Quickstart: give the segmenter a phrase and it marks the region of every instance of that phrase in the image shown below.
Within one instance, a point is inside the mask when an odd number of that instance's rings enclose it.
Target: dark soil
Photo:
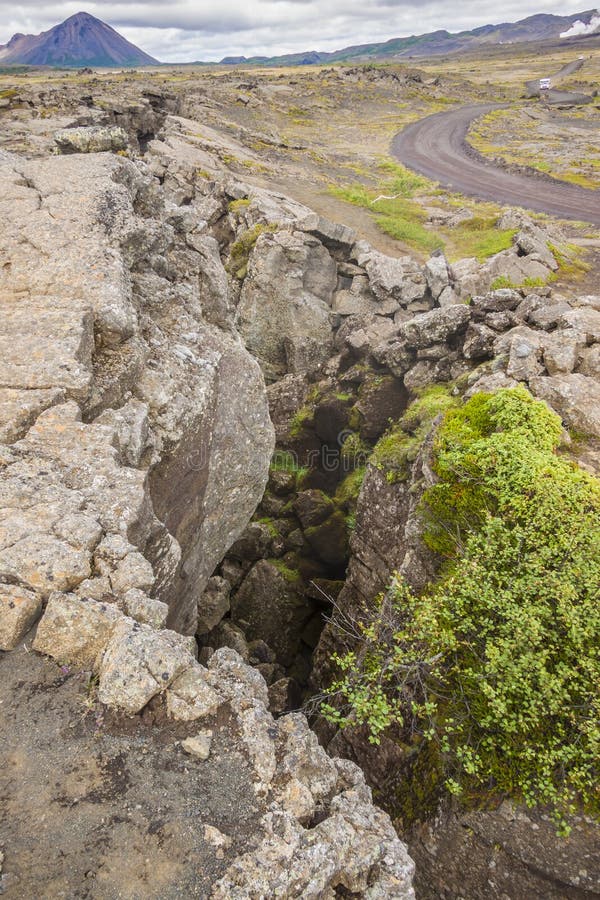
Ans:
[[[236,856],[253,846],[262,810],[252,788],[252,774],[244,757],[230,740],[235,726],[225,718],[175,726],[166,721],[159,708],[134,718],[108,715],[96,702],[88,673],[73,673],[21,647],[9,654],[0,654],[0,852],[5,853],[0,876],[0,893],[16,900],[63,898],[70,900],[136,900],[208,897],[212,886]],[[203,763],[185,754],[179,744],[181,738],[207,727],[214,729],[211,757]],[[233,839],[223,858],[204,839],[204,825],[212,825]]]

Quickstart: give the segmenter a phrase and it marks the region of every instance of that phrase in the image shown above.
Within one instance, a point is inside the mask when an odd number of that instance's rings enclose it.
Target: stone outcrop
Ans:
[[[298,375],[317,370],[332,354],[331,304],[337,279],[336,266],[330,254],[316,237],[298,232],[283,231],[270,236],[262,235],[257,241],[242,289],[238,310],[238,326],[249,350],[261,363],[270,381],[288,371]]]
[[[124,151],[128,145],[127,134],[124,129],[118,126],[102,126],[98,125],[65,129],[56,132],[54,139],[59,150],[63,153],[89,153],[113,151]]]
[[[0,259],[0,426],[3,442],[0,449],[0,636],[2,651],[17,647],[40,615],[32,649],[58,662],[65,672],[82,669],[91,674],[100,723],[105,715],[152,717],[158,709],[172,728],[182,728],[195,765],[210,765],[215,734],[227,727],[232,766],[237,752],[248,767],[260,825],[256,841],[210,885],[214,896],[326,896],[345,889],[371,897],[412,898],[412,864],[387,815],[374,807],[360,770],[321,751],[303,715],[274,719],[268,709],[270,695],[263,675],[229,648],[205,651],[198,662],[196,641],[185,634],[213,626],[230,604],[226,582],[210,577],[228,549],[240,538],[263,493],[274,442],[264,381],[259,367],[237,336],[232,315],[233,302],[217,239],[199,210],[208,208],[206,195],[177,207],[173,200],[181,185],[161,186],[147,168],[108,154],[74,153],[35,162],[4,156],[0,161],[2,219],[7,223]],[[312,232],[335,247],[348,236],[317,223],[288,235],[323,258],[326,271],[334,273],[333,258]],[[313,297],[326,288],[312,283]],[[264,653],[258,639],[252,653]]]
[[[8,222],[2,254],[2,290],[0,426],[11,445],[4,462],[5,508],[14,512],[9,538],[20,528],[28,535],[0,550],[0,576],[21,581],[44,597],[52,590],[73,590],[83,583],[89,596],[137,587],[170,604],[170,620],[179,627],[195,630],[196,601],[219,559],[245,526],[262,493],[273,440],[261,373],[233,332],[208,324],[212,297],[199,291],[205,258],[189,247],[168,221],[167,209],[153,192],[153,182],[136,167],[109,155],[74,155],[32,163],[8,159],[2,164],[3,214]],[[104,555],[103,546],[118,537],[122,546]]]
[[[371,459],[372,450],[421,389],[447,382],[462,395],[522,383],[555,408],[584,447],[581,462],[597,471],[600,304],[597,297],[566,297],[522,288],[488,289],[498,276],[517,286],[529,278],[543,281],[557,268],[550,234],[522,215],[498,224],[515,231],[513,246],[482,265],[471,259],[451,265],[439,252],[423,265],[408,256],[389,257],[295,201],[214,172],[215,132],[191,140],[191,121],[163,115],[170,98],[153,94],[134,108],[125,104],[98,127],[66,128],[56,139],[64,153],[38,161],[0,154],[0,209],[4,228],[0,272],[0,652],[16,649],[39,618],[33,649],[72,671],[90,672],[98,718],[155,723],[180,739],[186,766],[211,766],[224,743],[226,766],[249,773],[255,837],[243,846],[208,823],[201,833],[225,862],[209,885],[214,897],[412,897],[412,862],[353,762],[328,756],[296,708],[312,677],[315,688],[326,684],[340,637],[326,620],[333,603],[351,621],[357,609],[382,591],[396,568],[419,590],[435,574],[437,561],[421,545],[419,494],[431,478],[427,443],[399,469]],[[410,835],[424,869],[420,884],[442,885],[445,866],[452,897],[461,891],[456,866],[494,834],[506,855],[516,857],[531,896],[550,878],[567,890],[590,889],[588,874],[567,878],[572,863],[545,853],[540,877],[530,850],[535,821],[517,838],[523,810],[505,807],[499,814],[468,819],[469,839],[457,810],[447,810]],[[329,751],[361,762],[379,799],[395,816],[405,783],[402,753],[389,737],[374,749],[361,731],[319,731]],[[132,162],[107,151],[148,146],[144,161]],[[510,896],[511,880],[497,881]]]

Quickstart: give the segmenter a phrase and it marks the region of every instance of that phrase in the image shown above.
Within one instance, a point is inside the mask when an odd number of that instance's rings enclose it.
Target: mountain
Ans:
[[[70,17],[60,24],[38,35],[15,34],[6,45],[0,45],[0,65],[16,64],[70,67],[93,66],[99,67],[156,65],[157,61],[124,38],[110,26],[82,11]]]
[[[238,63],[276,66],[318,64],[340,62],[353,63],[375,61],[390,61],[404,58],[438,56],[492,45],[542,41],[557,39],[578,21],[588,24],[597,13],[593,10],[568,16],[560,16],[549,14],[535,14],[517,22],[482,26],[469,31],[454,33],[442,30],[420,35],[392,39],[382,43],[372,43],[352,46],[331,52],[307,51],[268,58],[262,57],[231,57],[221,60],[222,65],[231,65],[234,60]]]

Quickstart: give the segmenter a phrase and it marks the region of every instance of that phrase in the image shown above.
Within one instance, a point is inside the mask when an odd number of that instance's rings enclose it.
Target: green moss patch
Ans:
[[[231,246],[227,269],[230,273],[240,280],[244,279],[247,273],[247,268],[250,255],[258,239],[262,234],[269,233],[274,233],[277,229],[277,225],[259,223],[241,234]]]
[[[394,483],[406,480],[421,448],[424,439],[437,415],[457,404],[458,400],[452,396],[447,385],[437,386],[426,388],[411,405],[402,418],[387,431],[377,443],[370,457],[371,464],[385,472],[388,482]]]

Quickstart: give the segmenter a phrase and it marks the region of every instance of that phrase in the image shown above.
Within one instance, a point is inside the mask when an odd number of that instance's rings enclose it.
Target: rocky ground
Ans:
[[[496,112],[482,118],[470,134],[470,141],[480,152],[513,166],[528,166],[553,177],[593,189],[600,187],[600,145],[598,141],[598,131],[600,124],[600,106],[591,105],[575,110],[561,110],[537,105],[533,108],[526,107]]]
[[[430,423],[414,422],[409,455],[389,454],[389,430],[421,391],[444,384],[458,396],[522,383],[556,409],[565,424],[563,451],[598,473],[600,430],[600,313],[594,257],[572,243],[586,232],[515,211],[462,203],[426,184],[415,199],[426,234],[441,229],[449,253],[415,250],[378,230],[370,212],[323,193],[324,181],[349,170],[363,183],[403,116],[433,111],[461,82],[368,68],[316,73],[188,73],[28,78],[4,98],[0,170],[3,237],[0,252],[0,651],[3,750],[10,764],[0,776],[8,813],[0,826],[1,891],[18,897],[412,897],[413,864],[387,813],[374,806],[359,765],[420,864],[415,883],[422,897],[584,897],[599,891],[595,824],[580,819],[558,853],[547,823],[512,804],[463,819],[427,789],[427,772],[414,777],[391,739],[375,751],[359,730],[341,733],[314,718],[323,749],[302,713],[289,712],[325,686],[340,632],[329,621],[334,607],[350,622],[360,601],[373,599],[397,568],[418,588],[436,569],[420,542],[417,496],[431,474],[421,447]],[[462,254],[470,221],[481,232],[484,215],[490,253]],[[384,123],[356,156],[361,109]],[[30,862],[41,845],[48,861],[43,873]],[[466,880],[457,861],[475,858]],[[496,97],[499,87],[471,90]]]

